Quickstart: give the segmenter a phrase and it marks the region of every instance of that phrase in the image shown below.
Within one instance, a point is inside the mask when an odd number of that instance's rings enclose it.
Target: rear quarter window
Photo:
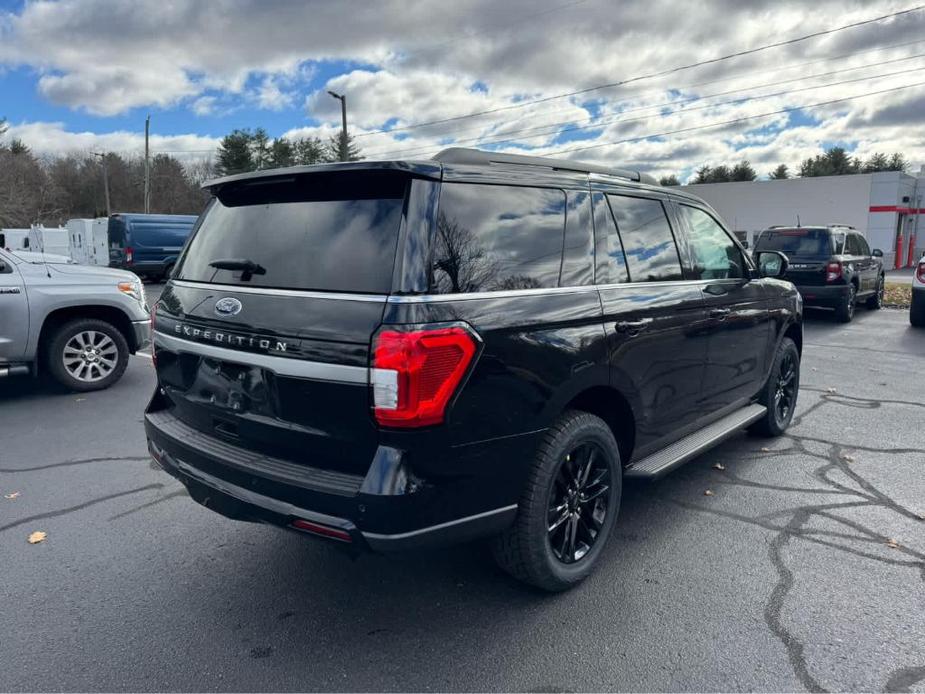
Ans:
[[[558,283],[562,260],[566,212],[566,195],[564,190],[460,183],[444,183],[441,188],[437,224],[433,245],[431,292],[440,294],[556,287]]]

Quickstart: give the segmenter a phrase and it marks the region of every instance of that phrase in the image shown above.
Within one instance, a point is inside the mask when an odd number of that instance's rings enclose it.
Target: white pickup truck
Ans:
[[[16,375],[47,373],[65,387],[75,391],[99,390],[110,386],[122,376],[130,355],[148,344],[150,333],[150,316],[141,280],[131,272],[103,267],[77,265],[62,257],[22,251],[6,251],[0,243],[0,378]]]

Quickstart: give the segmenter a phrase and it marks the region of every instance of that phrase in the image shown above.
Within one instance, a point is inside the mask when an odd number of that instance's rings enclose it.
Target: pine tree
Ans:
[[[348,133],[341,131],[329,138],[326,149],[326,160],[330,162],[343,161],[357,161],[363,159],[358,146],[355,142],[353,136]]]
[[[217,151],[216,173],[220,176],[249,172],[256,168],[251,148],[252,134],[248,129],[236,129],[223,138]]]
[[[769,173],[768,178],[771,180],[784,180],[790,178],[788,167],[786,164],[779,164],[774,170]]]
[[[261,169],[270,168],[270,139],[265,129],[261,128],[257,128],[251,137],[250,146],[254,165],[256,169]]]
[[[660,185],[665,186],[676,186],[680,185],[678,178],[674,173],[669,175],[662,176],[659,180]]]
[[[734,166],[730,172],[729,180],[738,182],[747,181],[754,181],[757,177],[755,170],[747,160],[743,160]]]
[[[317,137],[298,138],[292,142],[294,153],[294,162],[300,165],[309,165],[326,162],[326,149],[321,140]]]
[[[284,137],[280,137],[273,140],[269,147],[267,168],[278,168],[291,166],[295,164],[295,152],[292,143]]]

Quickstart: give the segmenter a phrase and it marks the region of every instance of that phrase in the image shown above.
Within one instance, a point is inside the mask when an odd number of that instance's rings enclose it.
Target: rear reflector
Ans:
[[[125,260],[126,264],[133,264],[133,248],[127,247],[125,250]]]
[[[317,535],[339,540],[344,542],[351,543],[352,539],[349,533],[344,530],[316,523],[302,519],[296,519],[290,523],[291,527]]]
[[[374,337],[371,379],[375,420],[382,426],[406,428],[433,425],[443,422],[446,409],[461,382],[477,351],[476,337],[467,328],[453,326],[409,331],[384,330]]]

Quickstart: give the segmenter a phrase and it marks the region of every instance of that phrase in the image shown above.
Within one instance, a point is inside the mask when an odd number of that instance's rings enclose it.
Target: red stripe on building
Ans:
[[[870,206],[869,211],[870,213],[879,212],[894,212],[902,214],[925,214],[925,208],[910,208],[893,205],[891,206]]]

